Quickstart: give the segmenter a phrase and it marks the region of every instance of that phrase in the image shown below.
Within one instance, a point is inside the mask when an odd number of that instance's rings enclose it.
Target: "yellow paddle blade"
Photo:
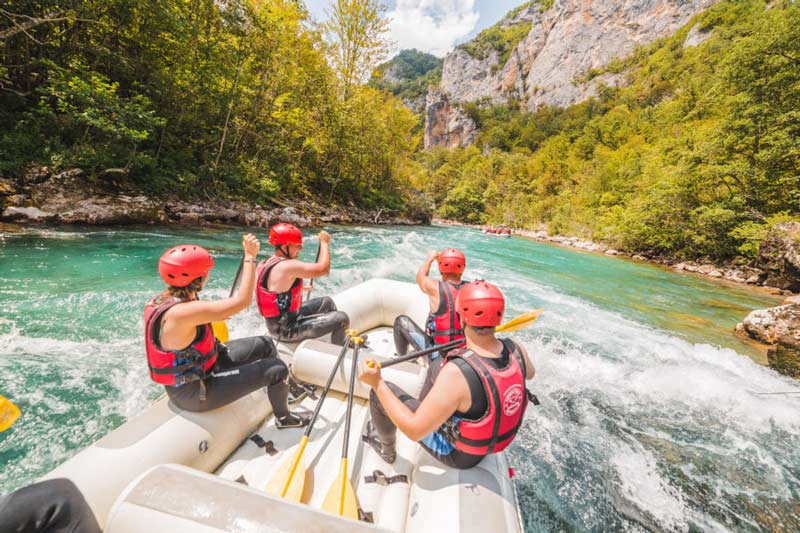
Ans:
[[[323,503],[322,509],[327,512],[357,520],[359,519],[358,504],[355,493],[350,483],[347,478],[347,459],[343,457],[339,475],[331,486],[327,494]]]
[[[267,483],[265,490],[267,493],[275,496],[284,497],[291,501],[300,502],[303,496],[307,471],[305,466],[301,460],[304,451],[309,437],[304,435],[299,444],[296,453],[288,458],[284,463],[280,465],[277,471]]]
[[[5,431],[11,427],[21,414],[19,408],[12,402],[0,394],[0,432]]]
[[[525,327],[529,326],[532,322],[536,320],[543,311],[543,309],[538,309],[523,314],[497,327],[495,331],[506,333],[516,331]]]
[[[220,322],[213,322],[212,327],[215,337],[222,343],[228,342],[229,338],[229,333],[226,322],[222,321]]]

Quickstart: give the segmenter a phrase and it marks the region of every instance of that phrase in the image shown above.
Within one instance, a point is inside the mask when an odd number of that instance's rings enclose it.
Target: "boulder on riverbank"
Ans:
[[[800,377],[800,303],[789,303],[789,304],[767,309],[753,311],[737,326],[737,330],[758,341],[772,346],[768,356],[770,366],[782,373],[796,377]]]
[[[297,202],[293,205],[282,205],[269,208],[251,202],[229,199],[208,199],[188,201],[177,197],[151,197],[125,183],[125,173],[113,172],[98,180],[88,180],[80,169],[68,169],[54,174],[48,167],[32,167],[24,170],[16,181],[5,179],[0,180],[0,221],[23,223],[44,223],[106,225],[129,224],[161,224],[172,223],[192,225],[226,224],[265,228],[279,221],[288,222],[302,227],[315,226],[327,223],[384,224],[410,225],[428,222],[424,220],[412,220],[384,210],[372,211],[351,206],[324,206],[309,202]]]
[[[768,234],[765,240],[761,243],[757,260],[757,266],[766,272],[765,284],[771,286],[794,292],[800,292],[800,222],[789,222],[775,225]]]

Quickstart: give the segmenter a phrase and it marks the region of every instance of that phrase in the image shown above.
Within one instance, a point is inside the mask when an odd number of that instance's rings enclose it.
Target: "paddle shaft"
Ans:
[[[353,399],[354,399],[354,387],[356,378],[358,354],[362,340],[360,339],[356,339],[354,347],[351,368],[350,380],[348,394],[348,400],[344,432],[344,440],[342,454],[342,458],[346,460],[348,455],[349,436],[351,423]]]
[[[313,289],[314,283],[314,278],[310,278],[310,286],[313,288],[308,291],[308,292],[306,296],[306,300],[309,300]],[[318,243],[318,247],[315,260],[316,264],[319,260],[320,255],[321,251],[321,243],[322,242]]]
[[[318,401],[310,421],[304,433],[305,436],[310,436],[314,424],[321,410],[322,405],[331,387],[332,383],[335,378],[336,373],[343,360],[349,345],[351,339],[351,335],[346,335],[345,342],[339,354]],[[356,347],[354,351],[358,348]]]
[[[380,367],[384,368],[415,359],[422,356],[430,354],[437,351],[446,350],[465,344],[465,339],[459,339],[418,351],[380,363]],[[541,312],[541,309],[524,314],[501,325],[496,328],[497,333],[508,331],[515,331],[530,324],[536,320]]]
[[[442,350],[447,350],[456,347],[465,343],[464,339],[459,339],[447,343],[438,345],[422,350],[418,351],[380,363],[380,368],[385,368],[393,366],[400,363],[416,359],[422,356],[427,355]]]
[[[244,255],[241,260],[233,282],[229,295],[229,298],[233,297],[240,279],[243,268],[244,262]]]
[[[338,369],[343,359],[346,352],[352,336],[357,333],[353,330],[347,330],[347,334],[344,344],[336,361],[318,401],[310,421],[305,430],[297,451],[289,467],[289,472],[286,481],[280,491],[280,496],[285,498],[293,479],[303,454],[311,432],[321,410],[322,405],[327,396]]]

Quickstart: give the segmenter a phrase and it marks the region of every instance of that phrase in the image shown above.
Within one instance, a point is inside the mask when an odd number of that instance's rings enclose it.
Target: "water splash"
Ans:
[[[410,281],[429,250],[456,245],[468,252],[467,278],[486,278],[499,285],[508,298],[507,317],[540,307],[546,310],[534,327],[515,334],[533,357],[538,376],[529,384],[543,404],[530,409],[518,439],[508,451],[515,468],[527,531],[728,531],[799,530],[800,526],[800,396],[758,396],[755,392],[800,391],[800,385],[739,355],[746,349],[728,331],[747,309],[771,305],[771,297],[676,275],[653,267],[512,239],[489,239],[461,228],[333,228],[332,274],[316,282],[315,295],[330,294],[377,276]],[[4,304],[0,328],[0,389],[18,403],[25,414],[11,431],[0,435],[1,493],[31,481],[140,411],[163,391],[148,379],[141,338],[141,307],[161,287],[153,266],[164,249],[177,242],[193,240],[213,250],[217,264],[203,297],[226,297],[241,254],[239,231],[148,230],[29,232],[21,236],[5,236],[0,249],[0,298]],[[264,321],[251,309],[227,321],[233,337],[264,334]],[[312,260],[317,248],[309,238],[303,257]]]

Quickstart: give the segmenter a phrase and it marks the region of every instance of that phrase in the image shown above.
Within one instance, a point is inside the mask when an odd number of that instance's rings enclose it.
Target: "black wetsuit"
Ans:
[[[488,399],[480,378],[469,364],[456,357],[450,363],[456,364],[464,376],[469,386],[471,398],[471,406],[464,414],[458,411],[442,426],[418,442],[428,453],[445,465],[460,469],[470,468],[478,464],[484,456],[472,455],[456,449],[449,428],[462,419],[477,420],[485,414],[488,408]],[[395,444],[397,428],[386,413],[375,392],[370,390],[370,407],[372,424],[377,432],[383,444]],[[387,381],[388,388],[414,413],[431,389],[445,360],[441,357],[432,361],[418,400],[394,384]],[[510,353],[508,340],[503,340],[503,349],[500,358],[480,358],[483,362],[496,368],[503,368],[509,364]]]
[[[94,515],[84,497],[72,481],[61,478],[35,483],[4,496],[0,496],[0,533],[31,533],[36,532],[59,533],[100,533],[101,530]]]
[[[287,311],[277,317],[265,318],[268,331],[274,339],[286,342],[300,342],[304,340],[317,338],[330,333],[332,343],[343,346],[345,339],[345,332],[349,325],[349,318],[347,314],[337,310],[335,303],[330,297],[313,298],[302,304],[299,310],[294,313]],[[265,283],[268,283],[268,276],[265,276]]]
[[[438,308],[435,312],[429,313],[426,325],[426,330],[424,330],[406,315],[399,315],[395,320],[393,324],[393,335],[396,351],[398,355],[404,355],[409,352],[409,347],[416,351],[432,347],[435,343],[433,337],[430,332],[435,331],[434,320],[434,315],[440,315],[447,310],[447,299],[443,291],[443,283],[449,283],[457,288],[467,282],[462,282],[456,283],[439,281],[439,304]],[[440,354],[436,351],[431,357],[434,359]],[[450,312],[456,312],[452,308]]]
[[[275,415],[280,418],[289,415],[287,399],[289,390],[287,382],[288,370],[287,364],[278,357],[276,347],[266,335],[232,340],[221,347],[217,360],[206,379],[185,384],[179,387],[166,386],[166,391],[171,401],[179,408],[196,412],[208,411],[228,404],[262,387],[267,387],[267,393]]]

